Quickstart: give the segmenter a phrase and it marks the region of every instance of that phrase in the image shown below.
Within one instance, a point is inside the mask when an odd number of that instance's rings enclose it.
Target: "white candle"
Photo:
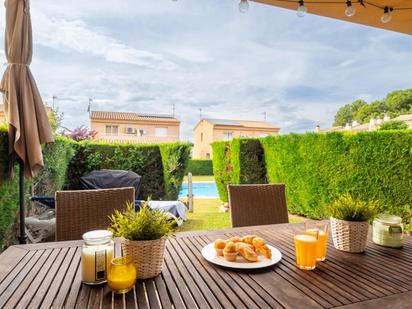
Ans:
[[[85,242],[82,249],[81,263],[82,277],[82,281],[87,284],[99,284],[107,281],[107,275],[110,269],[112,260],[114,253],[114,246],[111,232],[103,230],[98,230],[86,233],[82,236]]]

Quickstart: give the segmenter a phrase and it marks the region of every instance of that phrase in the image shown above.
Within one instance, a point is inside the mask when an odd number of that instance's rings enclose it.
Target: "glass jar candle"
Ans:
[[[113,233],[106,230],[95,230],[83,234],[84,244],[82,248],[81,262],[82,272],[82,282],[91,285],[95,285],[107,282],[107,275],[110,269],[114,251]]]
[[[403,246],[403,231],[402,218],[392,215],[380,214],[373,222],[373,242],[377,244],[382,246],[398,248]]]
[[[135,283],[137,275],[136,269],[131,259],[128,256],[115,258],[111,261],[111,268],[108,274],[108,285],[115,293],[122,294],[127,292],[132,289]]]

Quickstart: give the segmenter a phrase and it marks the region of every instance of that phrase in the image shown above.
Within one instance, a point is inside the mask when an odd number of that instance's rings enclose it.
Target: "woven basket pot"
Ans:
[[[123,255],[132,258],[137,270],[137,279],[146,279],[155,277],[161,273],[162,266],[164,257],[164,253],[166,238],[162,238],[157,240],[137,241],[133,241],[126,239],[122,238],[121,243]]]
[[[331,229],[333,242],[336,249],[348,252],[355,253],[359,253],[364,252],[367,241],[369,226],[369,222],[361,222],[347,221],[341,220],[331,217],[330,219],[331,225]]]

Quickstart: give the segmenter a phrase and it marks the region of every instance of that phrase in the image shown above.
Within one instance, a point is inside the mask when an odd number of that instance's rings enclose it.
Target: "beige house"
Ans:
[[[90,129],[97,132],[95,140],[111,143],[158,143],[175,142],[179,141],[180,127],[180,121],[173,116],[165,115],[150,115],[127,112],[90,111]]]
[[[406,123],[411,130],[412,128],[412,114],[401,115],[392,119],[386,114],[385,114],[383,118],[376,118],[378,119],[372,118],[370,119],[369,123],[364,124],[360,124],[356,121],[351,122],[353,123],[348,123],[344,126],[339,126],[328,128],[323,128],[323,129],[318,126],[315,128],[315,132],[323,132],[346,131],[358,132],[363,131],[373,131],[379,128],[383,122],[387,122],[391,120],[402,121]]]
[[[194,139],[193,158],[212,158],[212,153],[211,142],[229,140],[234,138],[247,137],[264,137],[270,135],[278,135],[280,128],[272,125],[268,122],[262,121],[229,120],[225,119],[206,119],[201,119],[194,129]]]

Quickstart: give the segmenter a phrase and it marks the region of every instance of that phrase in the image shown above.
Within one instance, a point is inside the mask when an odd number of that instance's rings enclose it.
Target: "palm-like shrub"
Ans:
[[[333,201],[329,208],[329,215],[334,218],[341,220],[348,221],[356,221],[358,222],[371,220],[378,212],[378,206],[377,202],[373,201],[363,201],[359,199],[355,198],[348,194],[344,194]]]

